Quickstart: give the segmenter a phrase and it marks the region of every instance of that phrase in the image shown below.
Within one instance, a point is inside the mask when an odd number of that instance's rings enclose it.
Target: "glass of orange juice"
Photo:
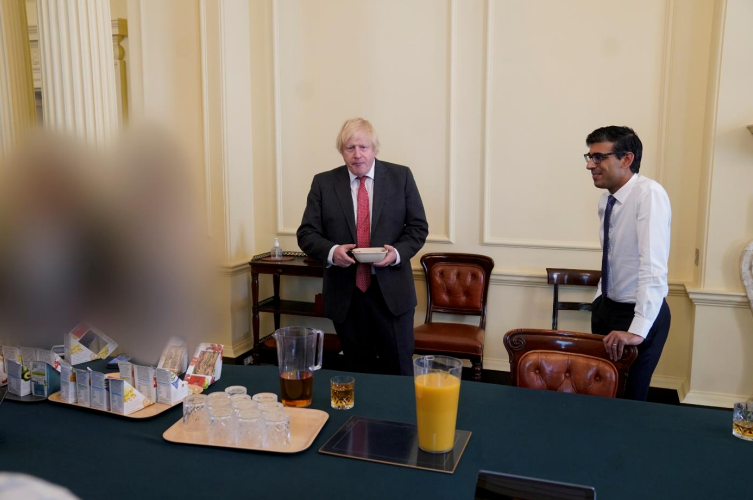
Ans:
[[[416,398],[417,422],[419,443],[419,448],[427,452],[436,453],[444,453],[453,449],[462,369],[462,362],[455,358],[444,356],[422,356],[414,359],[414,382]]]

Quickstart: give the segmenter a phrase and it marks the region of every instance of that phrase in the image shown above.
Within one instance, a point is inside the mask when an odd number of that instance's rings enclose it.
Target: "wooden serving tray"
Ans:
[[[177,405],[182,404],[182,400],[173,405],[169,405],[162,403],[155,403],[147,407],[128,415],[124,415],[101,409],[84,406],[77,403],[70,403],[62,400],[60,391],[49,396],[49,400],[56,403],[104,413],[115,416],[133,419],[146,419],[154,417]]]
[[[284,256],[279,258],[271,257],[265,257],[261,259],[260,260],[268,262],[282,262],[291,261],[295,260],[295,257],[289,256]]]
[[[208,432],[187,432],[184,428],[182,418],[163,433],[163,438],[170,442],[224,448],[282,453],[298,453],[309,448],[330,416],[325,411],[303,408],[285,408],[284,411],[290,415],[291,433],[291,442],[288,446],[255,447],[235,445],[222,445],[210,444]]]

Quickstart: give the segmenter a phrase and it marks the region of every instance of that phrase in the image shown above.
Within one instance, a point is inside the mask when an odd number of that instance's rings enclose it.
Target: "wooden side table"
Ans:
[[[280,296],[280,279],[281,275],[317,278],[323,278],[323,269],[319,263],[301,254],[294,254],[293,260],[281,261],[267,261],[257,257],[250,261],[251,299],[252,324],[254,347],[252,352],[254,364],[258,364],[261,345],[270,336],[268,335],[260,339],[260,329],[259,312],[273,313],[275,330],[280,328],[280,314],[314,317],[323,317],[322,313],[316,310],[315,303],[302,301],[282,300]],[[259,301],[259,274],[268,274],[273,276],[274,295]]]

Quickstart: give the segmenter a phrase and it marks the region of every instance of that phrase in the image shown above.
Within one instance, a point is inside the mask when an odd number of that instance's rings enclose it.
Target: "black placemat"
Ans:
[[[471,431],[456,430],[453,450],[446,453],[428,453],[418,447],[417,425],[358,416],[353,416],[319,449],[320,453],[407,467],[453,474],[471,436]]]

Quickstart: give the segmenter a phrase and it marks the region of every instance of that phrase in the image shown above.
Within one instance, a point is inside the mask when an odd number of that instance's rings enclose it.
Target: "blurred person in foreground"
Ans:
[[[367,120],[356,118],[344,122],[336,140],[336,146],[346,165],[314,176],[301,224],[297,232],[299,247],[308,255],[320,262],[324,268],[323,301],[325,315],[333,321],[350,371],[359,371],[411,375],[414,345],[413,318],[417,302],[410,260],[424,245],[428,232],[428,225],[419,191],[409,168],[376,159],[380,144],[375,130]],[[357,263],[348,252],[355,248],[384,247],[387,251],[383,260],[372,265]]]
[[[4,166],[0,197],[0,339],[10,344],[44,347],[62,343],[63,335],[83,320],[112,337],[139,362],[155,364],[169,336],[181,336],[194,346],[207,333],[208,301],[202,294],[210,289],[211,263],[206,247],[206,236],[201,234],[197,205],[189,187],[187,167],[170,139],[152,130],[128,136],[115,150],[104,153],[91,152],[71,140],[49,135],[39,136]]]
[[[590,152],[585,154],[586,166],[596,187],[608,190],[601,196],[598,206],[602,252],[602,275],[592,307],[592,333],[604,335],[605,348],[613,360],[621,359],[625,345],[638,346],[638,357],[629,370],[624,397],[628,399],[646,400],[651,377],[658,363],[670,328],[671,314],[665,299],[668,293],[667,277],[670,240],[671,208],[667,193],[659,183],[639,174],[642,157],[642,144],[636,133],[629,127],[608,126],[593,131],[585,140]]]
[[[16,500],[20,499],[27,500],[79,500],[79,498],[73,494],[67,489],[39,478],[25,474],[10,472],[0,472],[0,500]]]

